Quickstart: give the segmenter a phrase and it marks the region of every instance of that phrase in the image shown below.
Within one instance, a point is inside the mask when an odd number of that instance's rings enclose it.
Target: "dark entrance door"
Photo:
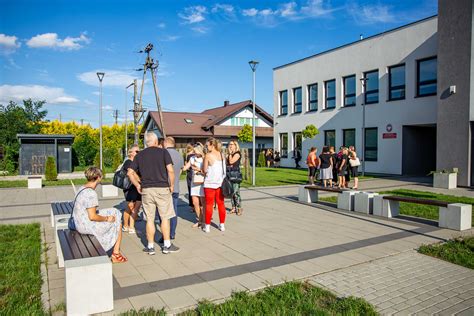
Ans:
[[[431,171],[436,170],[436,126],[427,126],[403,126],[402,165],[402,173],[405,175],[426,175]]]
[[[70,144],[58,144],[58,156],[57,158],[58,162],[57,164],[59,173],[67,173],[72,172],[71,167],[72,155],[71,151],[72,149]]]

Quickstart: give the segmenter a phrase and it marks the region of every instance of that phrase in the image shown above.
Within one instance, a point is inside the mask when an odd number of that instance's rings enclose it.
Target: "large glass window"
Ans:
[[[308,97],[309,95],[308,102],[308,111],[316,111],[318,107],[318,84],[311,84],[313,85],[308,85]]]
[[[365,83],[365,104],[378,103],[379,101],[379,89],[378,70],[374,70],[376,71],[372,71],[364,73]]]
[[[356,105],[356,84],[355,75],[351,75],[343,78],[344,94],[344,106],[352,106]]]
[[[295,133],[293,133],[293,150],[302,150],[302,134],[299,132]]]
[[[389,67],[389,100],[400,100],[405,99],[405,64],[401,65],[393,66]]]
[[[280,96],[280,115],[286,115],[288,112],[288,94],[287,90],[285,90],[279,92]]]
[[[336,83],[334,79],[325,82],[325,95],[326,109],[331,109],[335,108],[336,102]]]
[[[343,132],[343,146],[347,147],[351,146],[355,146],[355,139],[356,133],[355,129],[344,129]]]
[[[335,142],[336,134],[335,130],[327,130],[325,131],[324,132],[324,142],[325,146],[334,146],[335,148]]]
[[[423,96],[436,95],[437,91],[437,58],[435,57],[425,59],[417,61],[417,97]]]
[[[302,111],[302,88],[300,87],[293,89],[293,103],[294,101],[293,113],[301,113]]]
[[[377,128],[366,128],[365,131],[365,154],[364,156],[366,161],[377,161],[378,155],[378,132]]]
[[[288,134],[286,133],[282,133],[284,134],[280,134],[280,154],[282,158],[287,158],[288,156]]]

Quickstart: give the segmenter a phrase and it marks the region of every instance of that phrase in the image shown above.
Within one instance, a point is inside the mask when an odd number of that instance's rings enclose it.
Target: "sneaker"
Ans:
[[[152,248],[145,247],[143,250],[143,252],[148,253],[149,255],[153,255],[155,254],[155,250],[156,249]]]
[[[208,224],[204,225],[203,229],[202,227],[203,232],[208,233],[210,233],[210,225],[206,225]]]
[[[162,249],[162,253],[165,254],[179,252],[180,250],[181,249],[173,244],[172,244],[168,247],[163,247]]]
[[[225,231],[225,226],[222,222],[220,225],[219,223],[219,230],[223,232]]]
[[[122,232],[128,232],[129,230],[129,228],[124,226],[122,226]]]
[[[136,234],[136,230],[135,229],[129,228],[128,231],[129,234]]]
[[[164,240],[163,237],[161,237],[158,242],[160,244],[164,244]],[[175,238],[176,237],[171,237],[170,240],[174,240]]]

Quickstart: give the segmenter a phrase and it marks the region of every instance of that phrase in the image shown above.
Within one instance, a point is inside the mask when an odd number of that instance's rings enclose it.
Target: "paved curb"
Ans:
[[[47,250],[46,246],[47,246],[45,235],[44,223],[42,223],[40,227],[41,237],[41,269],[42,285],[41,289],[42,295],[41,294],[42,299],[43,307],[47,313],[51,311],[49,291],[49,280],[47,266],[48,257]]]

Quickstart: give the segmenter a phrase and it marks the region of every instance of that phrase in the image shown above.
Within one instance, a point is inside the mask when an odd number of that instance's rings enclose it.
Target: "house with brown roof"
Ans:
[[[223,105],[219,107],[208,109],[200,113],[186,112],[163,112],[163,124],[165,129],[166,135],[174,137],[176,141],[177,147],[184,147],[189,143],[199,142],[204,143],[207,138],[212,137],[218,138],[225,145],[232,139],[236,139],[239,132],[245,124],[252,125],[252,100],[248,100],[237,103],[231,104],[226,100]],[[256,145],[257,149],[273,148],[273,117],[263,109],[256,105]],[[154,131],[160,138],[163,135],[161,126],[159,116],[157,111],[149,111],[142,128],[141,134],[150,131]],[[253,143],[239,143],[242,148],[251,148]]]

